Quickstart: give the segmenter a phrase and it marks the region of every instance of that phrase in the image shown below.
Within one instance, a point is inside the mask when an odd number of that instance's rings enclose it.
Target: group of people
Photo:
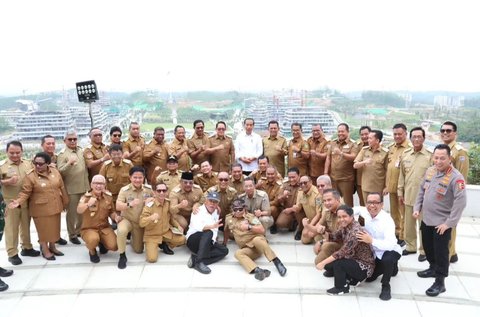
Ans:
[[[260,281],[270,276],[270,271],[257,265],[254,260],[263,254],[274,265],[282,277],[288,271],[267,242],[266,231],[274,235],[280,230],[294,232],[294,239],[314,246],[315,266],[327,277],[334,277],[335,283],[329,294],[349,293],[350,286],[364,281],[371,282],[382,274],[380,299],[391,299],[390,278],[398,273],[398,261],[401,256],[420,252],[419,261],[428,260],[430,268],[417,274],[421,277],[435,277],[435,283],[426,291],[427,295],[436,296],[445,290],[444,279],[448,274],[448,264],[459,260],[455,248],[455,229],[466,203],[465,182],[468,171],[468,154],[456,141],[457,126],[452,122],[445,122],[440,131],[443,142],[432,153],[424,146],[425,132],[420,126],[410,130],[410,143],[407,139],[407,127],[400,123],[393,127],[394,142],[386,148],[382,146],[383,132],[364,126],[359,129],[360,141],[354,142],[350,137],[350,129],[347,123],[338,124],[336,138],[327,141],[320,124],[312,126],[312,136],[303,138],[301,123],[291,125],[292,139],[288,141],[279,133],[280,125],[276,120],[269,123],[267,136],[263,137],[254,132],[254,119],[246,118],[243,130],[234,141],[226,134],[227,124],[217,121],[214,135],[207,136],[203,120],[193,122],[194,134],[187,140],[184,126],[175,126],[173,142],[165,142],[165,130],[160,127],[154,128],[153,139],[147,143],[141,135],[139,123],[131,122],[128,137],[122,142],[122,131],[118,126],[110,129],[110,145],[103,144],[103,132],[95,127],[89,132],[90,144],[84,149],[79,146],[76,130],[69,130],[64,137],[65,148],[55,154],[55,139],[49,135],[42,137],[41,150],[30,162],[22,157],[23,148],[19,141],[8,142],[6,149],[8,158],[0,163],[2,193],[6,203],[5,243],[9,261],[13,266],[23,263],[18,254],[19,237],[22,257],[42,255],[48,261],[64,255],[56,246],[69,243],[60,236],[60,213],[66,209],[68,240],[74,244],[86,243],[91,263],[99,263],[101,255],[113,250],[119,252],[118,269],[127,267],[126,245],[128,240],[135,253],[145,252],[147,262],[157,262],[160,249],[165,254],[174,254],[173,248],[186,244],[192,253],[187,266],[205,274],[211,273],[210,265],[228,255],[228,242],[232,237],[239,248],[234,255],[245,270]],[[31,217],[36,225],[41,251],[34,250],[29,234]],[[390,215],[383,210],[383,198],[389,194]],[[11,270],[0,269],[1,278],[13,274]],[[417,236],[417,221],[421,221],[421,240]],[[354,207],[354,193],[357,192],[360,206]],[[0,279],[0,291],[9,287]]]

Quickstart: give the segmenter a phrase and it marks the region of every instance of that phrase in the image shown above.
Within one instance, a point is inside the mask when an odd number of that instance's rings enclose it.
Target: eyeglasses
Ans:
[[[162,193],[163,191],[163,193],[167,192],[167,189],[156,189],[157,194],[158,193]]]
[[[302,186],[308,184],[308,181],[304,181],[302,182],[303,181],[299,182],[299,185]]]
[[[223,131],[227,129],[224,128],[217,128],[217,130]]]
[[[195,129],[204,129],[204,127],[202,126],[197,126],[199,127],[195,127]]]
[[[227,182],[230,180],[227,178],[219,178],[218,180],[221,182]]]
[[[112,134],[112,137],[121,137],[121,134]]]
[[[367,201],[366,204],[369,205],[378,205],[382,203],[378,201],[377,201]]]
[[[233,208],[233,210],[232,208],[233,212],[240,212],[244,210],[244,208]]]
[[[40,167],[45,165],[47,163],[45,162],[33,162],[33,164]]]
[[[105,183],[103,182],[94,182],[91,184],[96,185],[105,185]]]
[[[75,138],[67,138],[68,141],[73,142],[75,142],[79,139]]]
[[[440,132],[443,133],[448,133],[446,134],[453,132],[453,129],[440,129]]]

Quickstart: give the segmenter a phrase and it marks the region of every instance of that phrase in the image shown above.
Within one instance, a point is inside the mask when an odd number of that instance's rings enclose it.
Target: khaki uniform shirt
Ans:
[[[308,161],[305,157],[305,153],[308,153],[310,150],[309,144],[302,138],[297,140],[293,139],[289,141],[288,148],[288,168],[294,167],[298,168],[300,172],[300,176],[308,175]],[[293,146],[297,147],[301,152],[293,152]]]
[[[182,216],[188,217],[191,215],[193,207],[196,204],[201,205],[205,202],[205,198],[201,189],[198,185],[194,184],[190,192],[186,192],[181,188],[181,184],[177,186],[170,191],[169,198],[171,202],[171,212],[175,214],[179,214]],[[188,201],[188,207],[180,209],[177,205],[184,199]]]
[[[234,144],[232,138],[228,136],[222,137],[218,137],[217,135],[213,135],[208,138],[208,147],[211,148],[223,145],[224,149],[216,151],[210,155],[210,162],[212,166],[212,170],[218,172],[230,172],[231,166],[234,160],[235,155],[235,151]]]
[[[203,192],[207,191],[207,189],[211,187],[216,185],[218,182],[218,173],[212,171],[210,176],[202,173],[195,175],[194,179],[194,183],[200,186]]]
[[[168,145],[168,154],[169,156],[174,155],[177,157],[178,161],[178,169],[182,170],[183,171],[189,171],[191,167],[190,162],[190,158],[189,160],[187,141],[180,142],[178,139],[174,138],[172,142]],[[183,154],[179,156],[180,155],[176,154],[185,149],[187,150],[187,151],[183,152]]]
[[[271,183],[267,181],[263,182],[260,188],[257,188],[264,191],[267,193],[269,200],[270,206],[273,207],[273,206],[278,207],[280,204],[277,198],[279,194],[282,187],[282,182],[279,180],[272,182]]]
[[[460,145],[455,142],[457,141],[453,141],[453,142],[449,144],[451,151],[452,163],[455,168],[462,174],[466,182],[468,183],[469,158],[467,151]]]
[[[298,184],[294,186],[288,181],[284,183],[283,183],[282,187],[279,192],[279,195],[283,195],[284,190],[288,190],[290,193],[287,198],[280,199],[277,197],[278,200],[280,204],[283,208],[287,208],[291,207],[296,203],[298,191],[300,190],[300,186]]]
[[[232,176],[230,176],[229,186],[234,187],[237,192],[239,195],[243,193],[244,193],[244,176],[242,175],[240,180],[234,180]]]
[[[419,188],[426,171],[431,165],[431,158],[432,154],[424,145],[420,151],[416,152],[412,148],[405,151],[400,158],[400,171],[397,195],[404,198],[405,205],[414,206],[416,200],[418,195]]]
[[[79,146],[74,150],[66,147],[60,151],[57,158],[57,167],[63,178],[64,183],[68,194],[83,194],[90,190],[90,186],[88,178],[88,171],[86,167],[83,151]],[[77,162],[73,165],[68,164],[68,161],[71,156],[77,156]]]
[[[81,231],[85,230],[90,229],[102,231],[103,229],[110,228],[110,224],[108,219],[110,214],[115,211],[114,203],[112,195],[110,192],[105,192],[100,197],[96,197],[92,192],[88,192],[80,198],[80,203],[88,203],[90,199],[94,198],[98,199],[93,206],[87,208],[83,214],[82,227]]]
[[[323,226],[325,226],[325,232],[327,233],[331,233],[337,231],[339,227],[338,224],[336,210],[335,212],[331,212],[331,211],[325,209],[322,213],[321,219],[319,220],[319,224]],[[325,236],[324,234],[324,238],[325,240]]]
[[[355,162],[360,162],[368,158],[372,158],[372,163],[361,167],[362,171],[362,191],[369,192],[377,192],[381,193],[385,187],[386,181],[386,172],[388,164],[388,150],[380,146],[379,148],[374,151],[368,146],[367,146],[362,148],[362,149],[356,157]]]
[[[239,195],[239,198],[243,199],[245,203],[246,207],[246,210],[250,213],[254,213],[255,209],[256,210],[266,211],[270,213],[270,207],[268,195],[264,191],[258,190],[254,190],[254,192],[252,198],[248,197],[246,193]]]
[[[208,188],[206,192],[204,194],[205,200],[209,192],[218,192],[220,195],[220,199],[219,206],[221,210],[221,215],[223,216],[229,213],[230,211],[233,200],[237,198],[237,192],[234,188],[229,186],[224,190],[220,189],[219,185],[215,185],[215,186]]]
[[[348,137],[345,141],[340,141],[337,139],[330,141],[328,147],[327,156],[330,157],[330,169],[329,173],[333,181],[354,181],[355,174],[355,170],[353,167],[354,162],[347,160],[341,155],[337,154],[333,154],[334,149],[338,148],[345,154],[358,154],[358,149],[355,143],[350,139]]]
[[[13,162],[8,158],[1,161],[0,164],[0,179],[5,180],[10,178],[15,175],[18,176],[17,184],[11,185],[1,185],[1,189],[6,205],[10,204],[10,201],[17,198],[22,189],[24,179],[25,179],[27,172],[34,168],[30,161],[25,160],[21,158],[18,165]],[[26,207],[28,203],[24,203],[25,205],[21,207]]]
[[[412,148],[412,146],[407,139],[405,141],[398,145],[395,143],[391,144],[388,148],[388,162],[386,180],[386,186],[389,193],[393,194],[397,194],[398,182],[399,175],[400,171],[400,159],[405,150]]]
[[[115,202],[121,188],[129,184],[130,180],[129,171],[133,166],[130,160],[122,159],[118,166],[111,160],[104,162],[100,170],[99,174],[105,177],[106,181],[106,189],[112,193],[114,201]]]
[[[195,132],[191,137],[191,138],[187,140],[187,145],[190,153],[196,151],[202,147],[202,145],[205,145],[208,149],[209,140],[208,136],[205,132],[202,137],[198,137],[198,136]],[[209,161],[209,155],[207,154],[203,151],[201,151],[194,159],[191,155],[192,165],[198,164],[200,166],[201,163],[205,161]]]
[[[102,143],[102,144],[98,145],[90,144],[86,147],[83,153],[86,165],[92,162],[93,161],[101,159],[106,155],[108,154],[108,151],[106,145]],[[100,173],[99,172],[102,166],[102,164],[100,164],[96,166],[88,169],[89,175],[89,179],[91,180],[93,176],[94,176]]]
[[[324,174],[325,164],[325,158],[321,158],[313,155],[311,155],[308,162],[309,176],[313,177],[312,181],[315,183],[317,177]],[[316,153],[320,154],[324,154],[328,152],[328,146],[327,146],[329,142],[324,138],[320,138],[316,140],[312,137],[308,137],[307,141],[311,150],[315,150]]]
[[[143,151],[145,147],[145,141],[144,137],[140,136],[138,138],[134,138],[130,135],[128,139],[127,140],[123,142],[122,147],[123,152],[127,152],[131,153],[135,150],[138,145],[142,149],[133,156],[129,158],[134,166],[143,166]]]
[[[226,216],[226,224],[231,232],[232,232],[236,242],[240,248],[247,246],[253,249],[254,245],[252,241],[255,237],[259,236],[264,237],[263,234],[256,233],[247,230],[245,231],[241,229],[241,225],[246,222],[253,226],[261,224],[260,220],[257,217],[250,213],[244,213],[244,216],[239,218],[235,217],[231,213]]]
[[[123,187],[122,187],[118,196],[117,200],[124,203],[128,203],[138,198],[141,202],[137,205],[132,207],[128,207],[127,210],[121,213],[122,217],[136,224],[140,223],[139,222],[139,218],[144,206],[144,202],[148,197],[153,197],[153,193],[151,187],[148,185],[144,185],[140,188],[136,188],[131,184],[129,184]]]
[[[269,158],[269,163],[275,167],[282,177],[285,177],[286,170],[285,167],[285,157],[288,153],[288,148],[287,141],[283,136],[278,136],[274,138],[269,136],[263,138],[262,143],[263,141],[263,148],[264,150],[263,154]]]
[[[156,179],[156,184],[161,183],[162,183],[166,184],[168,188],[168,192],[169,192],[178,185],[180,184],[181,177],[182,173],[181,171],[177,170],[173,173],[171,173],[167,170],[160,173],[160,174]]]
[[[296,207],[299,208],[303,209],[307,218],[310,220],[313,219],[316,214],[318,209],[321,208],[321,203],[319,207],[318,205],[317,207],[317,198],[319,195],[318,189],[314,186],[312,185],[310,189],[309,189],[307,193],[305,193],[301,190],[299,191],[297,196]]]
[[[356,185],[361,186],[362,176],[362,169],[356,169]],[[359,140],[357,140],[356,143],[357,148],[360,149],[364,147],[364,146],[368,146],[368,143],[366,144],[363,143],[361,139]]]
[[[145,228],[144,235],[144,242],[159,242],[163,240],[163,238],[167,238],[171,239],[173,237],[173,233],[171,230],[172,227],[179,228],[180,226],[178,222],[174,218],[171,212],[170,207],[170,202],[167,198],[162,204],[156,200],[153,201],[144,206],[140,217],[139,226]],[[153,221],[148,219],[153,213],[156,213],[161,217],[157,220]]]
[[[147,170],[147,180],[152,183],[152,179],[156,178],[160,172],[166,170],[167,161],[168,155],[167,145],[164,143],[158,143],[154,138],[149,142],[148,142],[143,151],[143,162]]]

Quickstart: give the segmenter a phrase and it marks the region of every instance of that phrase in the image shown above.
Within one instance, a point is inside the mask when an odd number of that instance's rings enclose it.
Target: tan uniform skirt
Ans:
[[[61,219],[61,214],[59,213],[50,216],[38,217],[33,218],[38,233],[39,241],[42,242],[54,242],[58,241],[60,237]]]

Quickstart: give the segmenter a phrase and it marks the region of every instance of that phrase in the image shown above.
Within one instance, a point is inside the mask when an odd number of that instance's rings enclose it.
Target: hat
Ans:
[[[218,202],[219,200],[220,202],[220,194],[218,192],[214,191],[210,192],[208,192],[207,196],[207,200],[213,200]]]
[[[167,163],[171,161],[178,162],[178,160],[176,156],[174,155],[172,155],[167,158]]]
[[[184,180],[193,180],[193,173],[189,172],[183,172],[181,176],[181,179]]]
[[[235,199],[232,203],[231,208],[234,209],[244,208],[245,207],[245,203],[243,199]]]

